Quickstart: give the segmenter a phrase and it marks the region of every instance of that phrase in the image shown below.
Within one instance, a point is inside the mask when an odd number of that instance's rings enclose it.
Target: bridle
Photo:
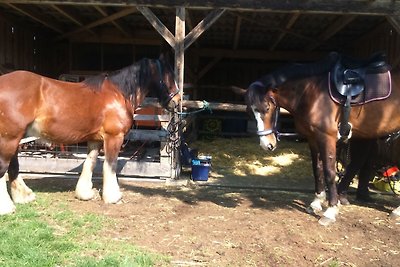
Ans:
[[[157,62],[157,66],[159,73],[160,80],[159,81],[159,87],[160,91],[168,91],[168,89],[163,79],[163,69],[161,65],[161,63],[159,59],[157,59],[156,64]],[[168,107],[169,103],[174,100],[173,99],[176,95],[180,93],[180,90],[174,79],[174,81],[177,89],[175,92],[169,93],[166,99],[162,101],[161,102],[161,98],[160,101],[163,107]],[[179,104],[174,102],[175,105],[173,106],[177,106]]]
[[[273,128],[264,130],[260,131],[257,131],[257,135],[261,137],[262,136],[266,136],[271,134],[275,134],[276,137],[279,141],[279,136],[280,134],[277,128],[280,111],[280,107],[272,96],[270,96],[271,101],[275,106],[276,108],[273,115],[274,122],[273,122],[272,127]]]

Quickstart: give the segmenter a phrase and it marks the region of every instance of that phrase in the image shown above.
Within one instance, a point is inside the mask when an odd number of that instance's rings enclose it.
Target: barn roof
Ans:
[[[47,32],[56,40],[66,39],[77,42],[127,43],[132,44],[155,45],[161,44],[163,40],[142,14],[138,7],[147,6],[172,33],[175,28],[175,7],[182,6],[186,7],[186,31],[188,32],[214,10],[226,10],[219,18],[195,43],[193,49],[197,49],[200,55],[219,56],[237,58],[262,58],[266,59],[287,58],[298,60],[315,58],[332,50],[346,50],[368,40],[374,33],[381,31],[396,31],[400,32],[400,1],[382,0],[374,0],[343,1],[335,0],[299,1],[290,0],[282,1],[249,1],[241,0],[209,1],[197,0],[193,1],[109,0],[78,1],[74,0],[60,1],[42,0],[5,0],[0,3],[0,15],[10,21],[20,25],[28,25]]]

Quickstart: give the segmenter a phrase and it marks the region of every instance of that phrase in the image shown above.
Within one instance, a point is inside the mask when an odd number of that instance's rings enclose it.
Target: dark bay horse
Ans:
[[[174,71],[161,55],[159,59],[143,59],[123,69],[109,73],[91,77],[80,83],[65,82],[48,78],[26,71],[16,71],[0,76],[0,178],[0,214],[12,213],[15,209],[14,203],[26,203],[34,200],[35,196],[31,189],[27,187],[23,180],[19,175],[19,169],[17,151],[20,140],[25,136],[36,136],[55,143],[70,144],[84,142],[88,142],[88,155],[84,163],[82,172],[78,180],[75,193],[78,199],[87,200],[94,198],[92,186],[92,174],[100,148],[103,144],[105,158],[103,169],[103,183],[102,198],[105,203],[118,203],[122,197],[116,175],[117,158],[125,135],[133,125],[133,114],[148,93],[156,95],[163,106],[172,111],[180,100],[180,95],[174,77]],[[7,170],[11,191],[11,198],[8,193],[6,183]]]
[[[296,129],[300,134],[307,138],[311,152],[316,195],[314,200],[309,207],[311,212],[318,212],[322,211],[321,203],[326,197],[325,189],[327,188],[329,206],[322,216],[319,221],[322,225],[327,225],[335,221],[339,211],[337,190],[335,181],[336,145],[338,137],[338,125],[341,120],[342,112],[342,106],[333,101],[328,90],[330,83],[329,74],[338,59],[337,53],[331,53],[328,58],[315,63],[303,64],[291,64],[264,76],[249,86],[245,93],[246,103],[256,118],[261,147],[267,150],[274,150],[277,145],[277,134],[276,123],[279,113],[279,107],[285,108],[293,117]],[[392,71],[391,76],[391,82],[392,90],[390,96],[385,100],[369,102],[363,105],[353,106],[349,115],[349,121],[352,125],[352,136],[363,138],[374,138],[387,135],[400,129],[400,73]]]

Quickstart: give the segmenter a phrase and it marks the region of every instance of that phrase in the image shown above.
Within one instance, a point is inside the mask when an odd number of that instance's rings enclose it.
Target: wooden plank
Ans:
[[[205,66],[199,71],[197,76],[197,80],[199,80],[209,71],[220,61],[221,61],[222,57],[215,57],[214,59]]]
[[[243,112],[247,112],[247,106],[242,104],[223,103],[209,102],[208,101],[208,106],[209,106],[211,110],[232,111]],[[183,106],[189,108],[196,109],[200,109],[204,107],[204,103],[203,101],[189,100],[184,100],[183,102]],[[289,114],[289,112],[281,107],[281,113],[285,114]]]
[[[125,139],[134,140],[139,140],[156,141],[160,141],[166,138],[167,134],[167,131],[163,130],[152,130],[136,129],[134,130],[130,130],[126,136]]]
[[[400,34],[400,13],[397,15],[392,15],[386,16],[386,17],[390,24],[394,27],[398,34]]]
[[[282,31],[271,46],[269,50],[272,51],[274,51],[277,46],[286,35],[288,31],[289,31],[300,16],[302,14],[299,12],[293,12],[295,13],[291,14],[289,19],[285,27],[285,31]]]
[[[339,16],[334,23],[329,26],[318,38],[318,42],[313,42],[310,46],[306,47],[306,50],[309,51],[313,50],[319,46],[330,38],[345,27],[346,26],[355,19],[358,17],[355,15],[349,15],[347,16]]]
[[[83,23],[82,23],[76,18],[72,15],[62,8],[56,5],[51,5],[51,7],[62,15],[66,18],[74,23],[78,26],[83,26]],[[86,30],[93,35],[97,35],[91,30]]]
[[[124,36],[129,37],[130,37],[130,34],[118,23],[114,20],[111,21],[111,22]],[[108,17],[109,15],[102,7],[98,6],[94,6],[95,9],[104,17]]]
[[[196,41],[198,37],[208,29],[213,24],[218,20],[218,18],[222,16],[226,10],[224,9],[217,9],[215,10],[214,10],[205,17],[202,21],[198,23],[194,29],[189,32],[185,38],[184,50],[185,49],[186,50],[192,43]]]
[[[307,1],[292,0],[278,1],[236,1],[216,0],[212,1],[196,0],[167,0],[132,0],[128,1],[124,0],[93,0],[89,1],[79,0],[3,0],[3,3],[30,4],[51,4],[74,5],[83,5],[92,6],[96,5],[107,6],[149,6],[167,8],[183,6],[187,8],[200,9],[215,9],[219,8],[232,10],[255,11],[284,12],[289,12],[300,11],[306,13],[352,14],[367,15],[394,15],[400,11],[400,1],[386,0],[376,0],[372,1],[368,0],[350,0],[346,1],[340,0],[329,0]]]
[[[157,114],[152,115],[134,114],[134,120],[141,121],[153,121],[168,122],[170,118],[170,116],[168,115],[155,115]]]
[[[318,60],[325,56],[326,56],[326,52],[311,51],[307,52],[301,51],[273,51],[252,49],[250,50],[217,49],[209,48],[192,48],[194,53],[201,57],[221,57],[226,58],[249,59],[270,60],[274,60],[291,61],[289,62],[298,61],[311,61]]]
[[[138,6],[137,8],[145,17],[156,30],[169,44],[173,49],[175,46],[175,38],[171,32],[169,30],[157,17],[148,7]]]
[[[129,7],[131,8],[126,8],[107,17],[98,20],[72,31],[61,35],[58,39],[62,39],[83,31],[87,30],[112,21],[128,15],[136,12],[137,11],[136,7]]]
[[[10,3],[7,3],[7,5],[20,13],[24,15],[29,17],[34,20],[55,31],[59,33],[60,33],[64,32],[59,28],[51,23],[40,18],[18,7]]]
[[[239,41],[240,37],[240,31],[241,27],[242,17],[238,16],[237,16],[235,28],[234,38],[233,39],[233,44],[232,49],[235,50],[238,48]]]
[[[61,174],[79,174],[82,170],[84,158],[75,158],[71,159],[65,158],[36,158],[23,156],[19,156],[20,172],[29,172]],[[117,175],[151,177],[165,177],[170,178],[172,174],[170,164],[158,162],[140,161],[133,161],[128,158],[119,157],[117,164]],[[99,158],[93,173],[96,175],[102,176],[102,168],[104,160],[103,158]]]

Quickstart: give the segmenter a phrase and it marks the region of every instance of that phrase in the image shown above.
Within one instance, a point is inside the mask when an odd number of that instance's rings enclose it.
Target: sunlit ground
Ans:
[[[312,176],[311,161],[309,149],[307,143],[293,140],[280,141],[276,150],[272,152],[266,151],[260,147],[258,137],[250,138],[220,138],[212,140],[199,140],[189,146],[192,148],[197,148],[200,155],[208,155],[212,156],[212,166],[208,181],[215,183],[226,183],[242,185],[248,185],[274,187],[299,187],[309,189],[313,189],[314,182]]]

